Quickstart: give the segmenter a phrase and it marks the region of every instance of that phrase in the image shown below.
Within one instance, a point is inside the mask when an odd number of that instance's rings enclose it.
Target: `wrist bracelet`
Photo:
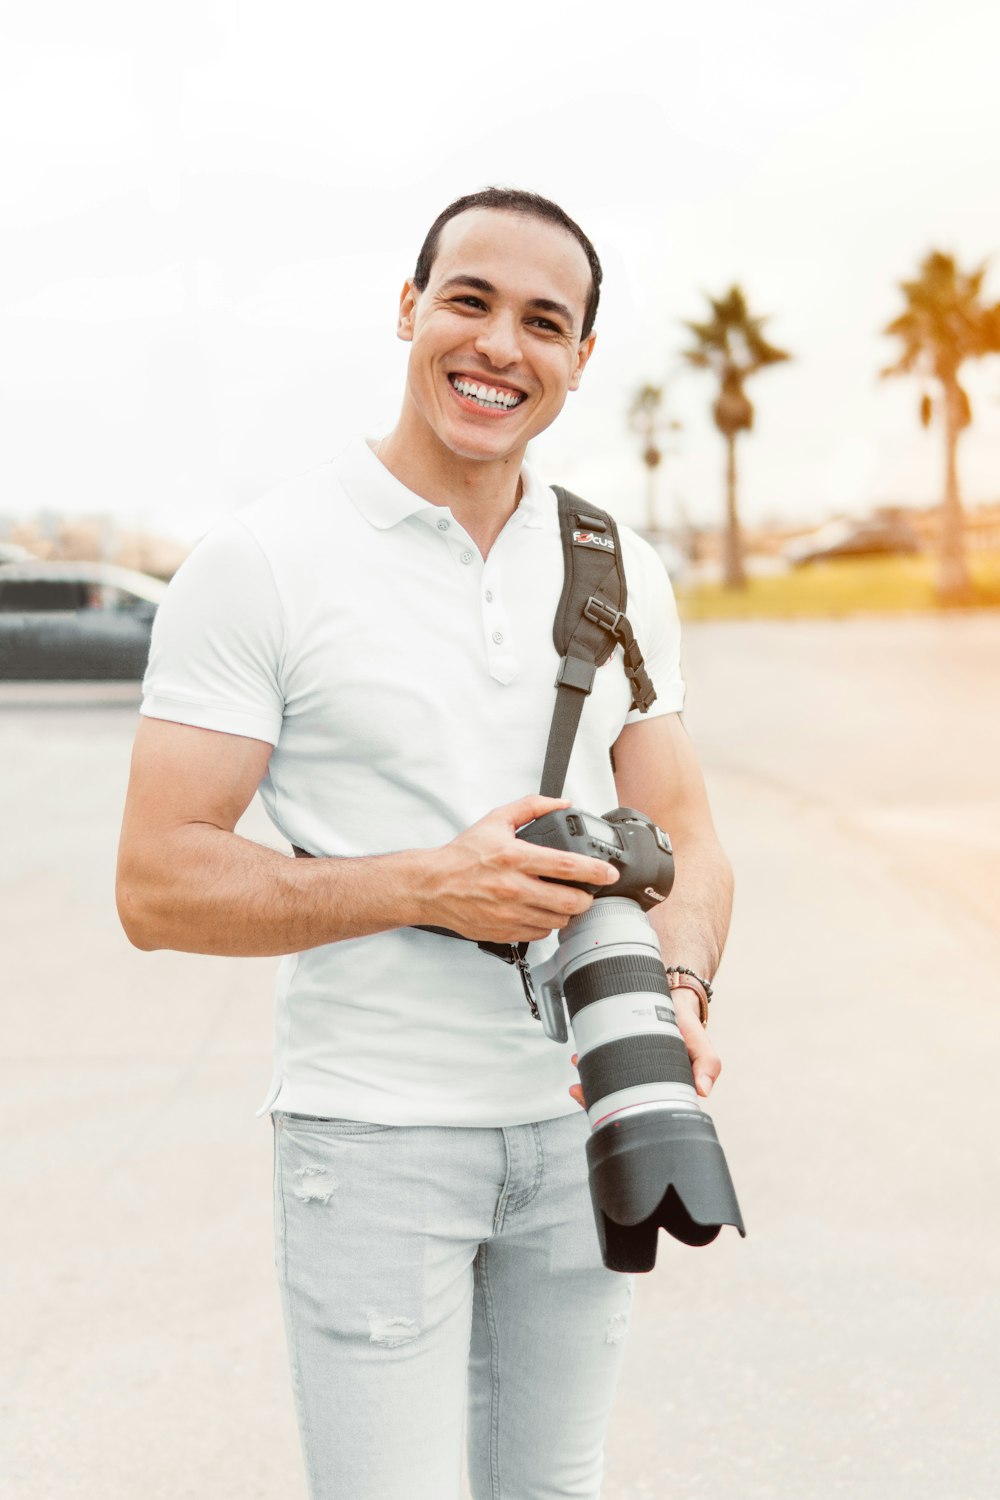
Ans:
[[[712,986],[695,973],[692,969],[683,966],[671,965],[665,969],[671,989],[688,988],[697,995],[699,1007],[699,1018],[702,1025],[708,1027],[709,1005],[713,993]]]
[[[705,992],[706,1000],[710,1002],[714,993],[712,985],[697,974],[694,970],[684,966],[670,965],[665,970],[668,976],[675,974],[685,975],[695,979]]]

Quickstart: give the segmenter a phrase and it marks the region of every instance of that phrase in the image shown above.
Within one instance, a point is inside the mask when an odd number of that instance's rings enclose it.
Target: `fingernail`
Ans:
[[[712,1088],[712,1080],[706,1075],[699,1075],[697,1081],[697,1086],[699,1091],[703,1097],[707,1097],[710,1093]]]

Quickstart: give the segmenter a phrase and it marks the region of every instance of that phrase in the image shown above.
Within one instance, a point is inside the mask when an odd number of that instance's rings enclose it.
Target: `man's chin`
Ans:
[[[532,434],[518,433],[516,439],[513,434],[507,435],[500,433],[471,434],[452,432],[441,436],[442,443],[456,458],[466,461],[486,463],[491,462],[505,462],[515,457],[519,458],[523,455]]]
[[[507,462],[514,458],[521,459],[531,441],[550,426],[557,412],[548,421],[511,424],[491,420],[489,426],[467,425],[463,423],[447,423],[437,428],[438,439],[456,458],[477,462]]]

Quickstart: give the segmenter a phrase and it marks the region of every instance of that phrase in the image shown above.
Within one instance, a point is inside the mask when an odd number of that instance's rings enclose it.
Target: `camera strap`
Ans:
[[[557,499],[564,564],[564,583],[554,622],[553,639],[561,659],[556,681],[556,695],[540,788],[541,795],[560,797],[586,697],[591,693],[597,668],[607,661],[618,644],[623,647],[623,665],[631,687],[633,708],[645,713],[657,697],[626,613],[627,587],[617,527],[611,515],[592,506],[562,487],[552,486]]]

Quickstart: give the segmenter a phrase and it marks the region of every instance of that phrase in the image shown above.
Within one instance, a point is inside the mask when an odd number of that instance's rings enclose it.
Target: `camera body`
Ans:
[[[688,1245],[706,1245],[729,1223],[744,1233],[742,1217],[714,1125],[698,1101],[685,1042],[678,1026],[658,939],[645,913],[668,897],[674,873],[670,839],[649,819],[632,809],[618,808],[601,818],[570,808],[545,815],[517,833],[526,842],[607,860],[621,871],[612,887],[570,882],[596,896],[592,906],[560,930],[557,953],[532,971],[539,1018],[552,1041],[567,1042],[571,1023],[591,1135],[587,1147],[590,1189],[604,1265],[619,1271],[646,1271],[654,1267],[659,1227]]]
[[[673,885],[674,863],[669,836],[650,819],[634,809],[618,807],[601,818],[574,808],[560,809],[542,816],[518,831],[517,837],[523,841],[563,852],[590,856],[614,865],[619,870],[619,880],[611,887],[580,882],[560,882],[583,890],[596,897],[609,895],[634,901],[645,911],[666,899]]]

